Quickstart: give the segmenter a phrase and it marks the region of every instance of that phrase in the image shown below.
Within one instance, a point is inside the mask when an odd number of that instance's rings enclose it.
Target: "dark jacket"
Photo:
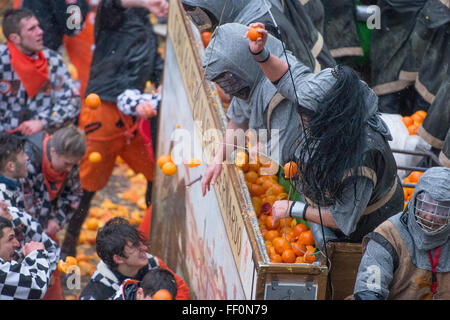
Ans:
[[[86,16],[88,12],[88,5],[86,0],[74,0],[70,1],[62,0],[23,0],[21,6],[23,8],[27,8],[34,12],[40,23],[40,27],[44,32],[44,46],[56,51],[62,44],[64,35],[73,36],[80,32]],[[67,13],[69,6],[76,5],[80,10],[82,20],[80,22],[80,28],[74,27],[73,20],[74,14],[70,9]]]
[[[127,89],[131,88],[143,91],[147,81],[151,81],[158,86],[162,76],[163,62],[157,50],[157,40],[149,20],[149,11],[144,8],[123,8],[118,0],[103,0],[99,6],[97,11],[95,27],[95,47],[86,94],[95,93],[99,95],[102,100],[116,102],[119,95]]]

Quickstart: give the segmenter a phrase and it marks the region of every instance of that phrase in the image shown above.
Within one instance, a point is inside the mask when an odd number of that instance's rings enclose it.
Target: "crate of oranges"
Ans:
[[[244,152],[237,152],[235,159],[235,165],[243,171],[245,182],[251,197],[251,200],[261,234],[264,240],[264,246],[271,263],[306,263],[310,264],[316,261],[319,253],[315,246],[315,242],[311,231],[305,222],[299,219],[287,218],[279,220],[274,223],[271,209],[275,201],[280,200],[293,200],[294,190],[285,187],[279,183],[279,177],[276,175],[261,175],[261,169],[264,165],[258,161],[249,162],[248,155]],[[294,177],[298,171],[295,162],[287,162],[280,171],[286,179]]]

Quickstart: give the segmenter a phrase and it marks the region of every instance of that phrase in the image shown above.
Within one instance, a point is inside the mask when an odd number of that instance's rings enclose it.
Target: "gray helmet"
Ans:
[[[430,249],[442,245],[447,242],[450,235],[450,226],[449,222],[450,216],[450,168],[440,167],[434,167],[429,169],[420,177],[408,206],[408,227],[417,245],[423,249]]]
[[[449,225],[450,215],[450,169],[442,167],[435,167],[429,169],[422,175],[417,184],[409,205],[410,207],[410,213],[414,213],[416,223],[422,228],[424,232],[430,235],[438,233],[444,229]]]

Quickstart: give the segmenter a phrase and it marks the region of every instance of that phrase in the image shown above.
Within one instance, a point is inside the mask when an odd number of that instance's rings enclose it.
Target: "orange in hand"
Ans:
[[[257,39],[262,37],[262,35],[258,30],[261,28],[250,27],[248,30],[248,38],[252,41],[256,41]]]
[[[99,107],[101,105],[101,101],[99,96],[97,94],[93,93],[92,93],[88,95],[85,100],[86,104],[89,108],[95,109]]]
[[[101,162],[102,158],[101,154],[98,152],[91,152],[89,155],[89,161],[92,163],[97,163]]]
[[[297,164],[295,162],[291,161],[284,165],[284,174],[286,179],[287,179],[291,178],[295,176],[298,170]]]
[[[161,289],[154,293],[154,294],[152,298],[154,300],[171,300],[173,299],[171,294],[168,290],[164,289]]]

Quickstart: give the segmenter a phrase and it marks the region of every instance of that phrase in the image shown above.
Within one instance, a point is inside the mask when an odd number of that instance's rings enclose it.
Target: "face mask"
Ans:
[[[438,232],[444,228],[449,224],[450,214],[450,203],[446,202],[437,201],[433,199],[430,195],[425,192],[421,192],[416,196],[415,207],[415,218],[418,225],[428,234],[434,234]]]
[[[216,26],[215,25],[215,24],[205,10],[200,8],[201,7],[195,7],[184,4],[183,5],[183,6],[186,12],[192,20],[199,30],[206,30],[211,29]]]
[[[220,75],[213,80],[215,82],[227,93],[241,99],[246,100],[249,98],[251,89],[249,85],[245,80],[234,74],[229,72],[225,72]]]

